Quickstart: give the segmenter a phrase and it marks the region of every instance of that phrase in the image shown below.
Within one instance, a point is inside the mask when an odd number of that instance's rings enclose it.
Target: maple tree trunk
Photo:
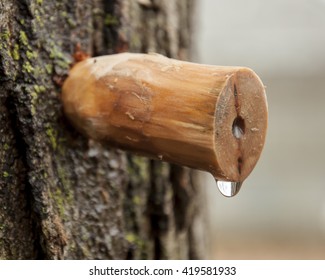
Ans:
[[[0,259],[194,259],[206,257],[205,208],[202,199],[203,188],[194,183],[193,172],[189,169],[139,157],[108,147],[87,139],[74,129],[63,114],[60,98],[62,80],[67,75],[76,44],[92,56],[110,54],[127,50],[131,52],[157,52],[170,57],[189,60],[190,47],[191,21],[194,5],[193,1],[139,1],[64,0],[59,1],[25,0],[0,0],[0,202]]]

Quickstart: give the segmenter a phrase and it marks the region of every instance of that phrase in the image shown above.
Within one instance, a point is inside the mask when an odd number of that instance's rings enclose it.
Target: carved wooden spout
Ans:
[[[227,67],[203,65],[175,60],[156,54],[139,54],[123,53],[114,55],[90,58],[78,63],[72,68],[68,77],[63,86],[62,98],[65,113],[77,129],[89,137],[132,152],[158,159],[207,171],[220,180],[242,182],[251,172],[259,159],[265,140],[267,125],[267,103],[264,87],[260,79],[252,70],[242,67]]]

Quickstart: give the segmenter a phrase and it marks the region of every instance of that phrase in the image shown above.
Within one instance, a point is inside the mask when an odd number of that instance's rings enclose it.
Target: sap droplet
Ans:
[[[216,178],[216,183],[219,190],[222,194],[223,195],[227,197],[232,197],[236,195],[239,191],[242,185],[242,182],[241,182],[221,181],[217,179]]]

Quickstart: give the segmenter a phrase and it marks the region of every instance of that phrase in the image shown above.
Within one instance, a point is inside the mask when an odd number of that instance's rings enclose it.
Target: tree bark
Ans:
[[[0,259],[195,259],[205,257],[204,209],[202,201],[202,189],[193,183],[192,170],[131,155],[99,144],[84,137],[73,128],[64,116],[60,99],[61,84],[69,69],[76,44],[92,56],[110,54],[127,50],[133,52],[157,52],[173,58],[188,59],[190,51],[191,17],[193,10],[193,1],[117,0],[113,1],[81,0],[44,1],[40,0],[0,0],[0,173]]]

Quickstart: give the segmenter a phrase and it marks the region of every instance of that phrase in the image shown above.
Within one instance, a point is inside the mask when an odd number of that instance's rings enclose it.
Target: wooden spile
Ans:
[[[204,65],[175,60],[156,54],[142,54],[122,53],[120,54],[89,58],[76,64],[71,70],[63,86],[62,97],[64,111],[75,127],[88,137],[110,145],[142,155],[210,172],[217,179],[229,181],[241,182],[251,173],[259,158],[265,141],[267,126],[267,104],[264,86],[258,76],[250,69],[243,67],[228,67]]]

